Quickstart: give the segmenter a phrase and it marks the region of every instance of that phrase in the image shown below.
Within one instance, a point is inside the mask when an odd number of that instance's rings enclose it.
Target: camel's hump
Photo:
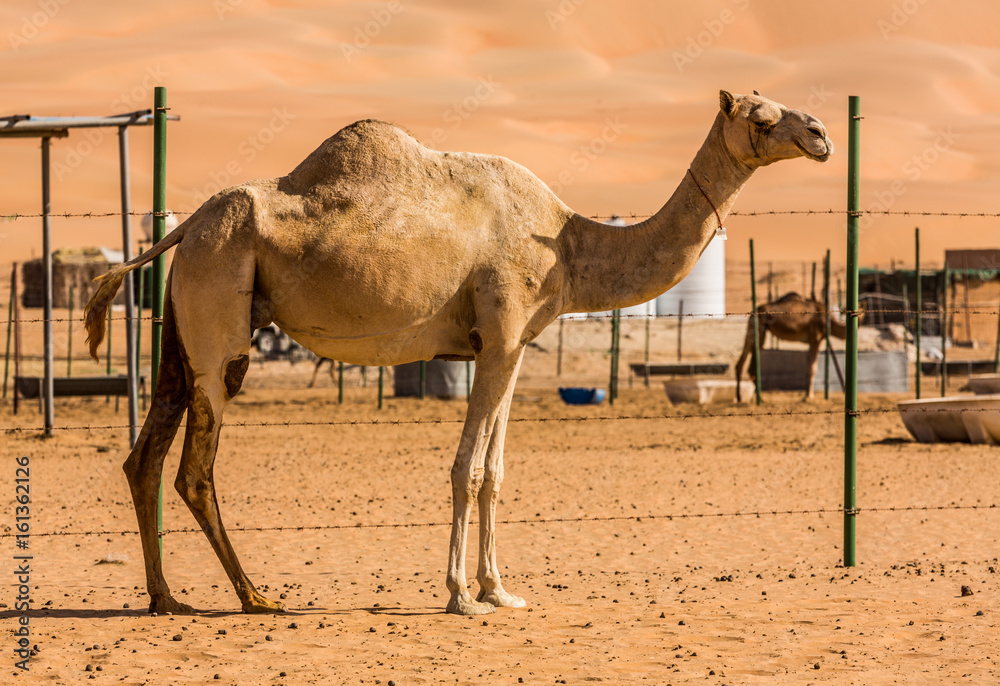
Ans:
[[[356,122],[345,127],[326,140],[286,177],[292,188],[302,192],[314,187],[325,185],[345,177],[371,178],[378,175],[391,174],[394,167],[411,160],[424,148],[415,137],[398,125],[378,120],[369,119]]]

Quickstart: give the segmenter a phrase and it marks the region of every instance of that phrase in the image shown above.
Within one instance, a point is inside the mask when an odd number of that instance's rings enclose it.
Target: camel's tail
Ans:
[[[97,351],[105,336],[105,324],[108,310],[126,275],[133,270],[151,261],[182,240],[185,232],[185,222],[161,240],[149,251],[123,264],[114,266],[106,273],[95,279],[98,288],[87,304],[85,311],[85,327],[88,335],[87,340],[91,356],[98,361]]]

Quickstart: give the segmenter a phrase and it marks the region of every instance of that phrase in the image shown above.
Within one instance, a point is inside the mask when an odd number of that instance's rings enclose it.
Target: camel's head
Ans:
[[[756,91],[751,95],[734,95],[726,91],[720,91],[721,118],[726,145],[735,158],[752,169],[782,160],[804,157],[823,162],[827,160],[833,152],[833,145],[822,122],[810,115],[784,106],[759,95]]]

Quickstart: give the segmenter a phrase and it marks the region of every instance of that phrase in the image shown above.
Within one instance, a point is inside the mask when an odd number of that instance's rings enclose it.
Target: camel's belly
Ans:
[[[414,326],[398,331],[361,337],[347,338],[339,337],[336,330],[325,332],[311,332],[297,331],[291,326],[284,326],[278,321],[279,326],[301,345],[319,356],[355,364],[373,366],[390,366],[421,360],[427,360],[443,356],[472,358],[474,353],[467,339],[459,327],[441,327],[432,322]]]

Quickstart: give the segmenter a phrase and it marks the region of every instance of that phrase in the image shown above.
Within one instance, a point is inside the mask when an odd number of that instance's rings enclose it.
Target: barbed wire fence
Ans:
[[[565,523],[665,521],[720,518],[815,515],[829,515],[945,511],[991,511],[999,509],[997,504],[952,505],[857,507],[850,514],[844,507],[805,509],[759,509],[748,511],[597,516],[510,519],[496,522],[508,525],[553,525]],[[672,421],[779,418],[784,417],[843,416],[844,410],[823,409],[766,411],[747,409],[742,411],[601,416],[517,417],[508,419],[511,424],[539,423],[609,423],[627,421]],[[420,426],[464,423],[459,419],[411,419],[353,419],[322,421],[225,421],[227,427],[244,429],[306,427]],[[230,527],[229,531],[252,532],[290,532],[365,529],[389,529],[451,526],[449,521],[258,526],[254,527]],[[967,218],[1000,218],[1000,212],[942,212],[903,210],[869,210],[860,213],[875,216]],[[735,311],[718,314],[622,314],[619,319],[637,321],[748,318],[756,313],[749,311]],[[729,216],[756,217],[786,215],[848,215],[848,210],[770,210],[733,211]],[[32,536],[91,536],[138,535],[138,530],[64,531],[32,532]],[[128,424],[54,426],[55,431],[90,433],[129,430]],[[82,324],[83,318],[58,317],[54,318],[11,318],[0,320],[0,325],[49,323]],[[64,212],[47,215],[60,218],[122,218],[123,212]],[[41,433],[45,427],[15,426],[4,429],[5,435],[14,436]],[[39,218],[46,215],[32,213],[0,213],[0,223]],[[857,416],[895,414],[897,409],[873,407],[857,410]],[[647,219],[650,215],[625,214],[589,217],[599,221],[621,218],[637,221]],[[929,313],[905,307],[881,312],[905,316]],[[969,315],[1000,315],[1000,311],[954,307]],[[163,529],[160,535],[200,533],[200,528]],[[616,315],[601,314],[574,321],[610,322]],[[609,348],[568,348],[566,351],[609,354]],[[16,537],[14,532],[2,531],[0,538]],[[133,318],[141,322],[150,322],[154,318],[147,316]],[[989,408],[971,408],[970,412],[989,412]],[[925,412],[945,412],[949,410],[927,408]],[[130,212],[134,216],[143,216],[145,212]],[[176,212],[179,217],[192,213]]]

